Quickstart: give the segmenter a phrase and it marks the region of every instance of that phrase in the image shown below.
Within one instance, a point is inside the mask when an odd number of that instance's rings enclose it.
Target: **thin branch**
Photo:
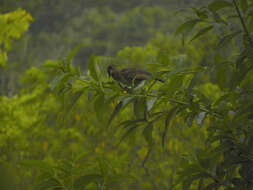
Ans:
[[[253,41],[249,33],[246,25],[241,13],[239,8],[236,2],[236,0],[233,0],[233,3],[237,13],[240,19],[243,29],[249,40],[252,47],[253,47]]]

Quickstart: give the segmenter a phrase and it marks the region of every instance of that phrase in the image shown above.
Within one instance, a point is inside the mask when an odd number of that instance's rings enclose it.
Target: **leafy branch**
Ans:
[[[236,0],[233,0],[233,4],[235,8],[237,13],[242,25],[244,31],[247,37],[250,42],[250,43],[253,48],[253,41],[250,35],[244,20],[239,8],[236,2]]]

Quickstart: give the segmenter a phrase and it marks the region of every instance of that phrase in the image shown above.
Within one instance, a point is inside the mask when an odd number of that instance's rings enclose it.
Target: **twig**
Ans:
[[[246,25],[241,13],[239,8],[236,2],[236,0],[233,0],[233,3],[237,13],[240,19],[243,29],[249,40],[252,47],[253,47],[253,41],[249,33]]]

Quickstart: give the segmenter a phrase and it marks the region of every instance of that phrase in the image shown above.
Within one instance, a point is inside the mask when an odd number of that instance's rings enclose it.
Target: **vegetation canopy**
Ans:
[[[162,0],[155,3],[149,0],[120,2],[115,0],[94,2],[77,0],[71,3],[64,0],[56,7],[47,0],[21,2],[17,0],[1,2],[0,27],[0,90],[0,189],[59,190],[97,189],[102,190],[113,189],[230,190],[253,190],[253,24],[253,0],[226,0],[194,1],[170,1]],[[56,19],[49,25],[45,25],[50,17]],[[61,17],[67,24],[56,22]],[[45,24],[41,30],[39,23]],[[11,7],[23,7],[15,10]],[[75,15],[69,8],[75,9]],[[45,7],[49,12],[45,13]]]

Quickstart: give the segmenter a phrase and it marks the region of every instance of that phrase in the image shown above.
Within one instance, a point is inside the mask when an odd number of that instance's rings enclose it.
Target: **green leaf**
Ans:
[[[178,27],[176,31],[176,35],[180,34],[178,33],[182,33],[186,34],[190,32],[198,22],[203,21],[200,19],[193,19],[195,20],[191,20],[184,23]]]
[[[200,19],[204,20],[208,18],[208,11],[206,10],[201,10],[201,7],[200,9],[192,8],[193,10]]]
[[[156,97],[149,99],[147,102],[147,111],[149,111],[153,108],[155,101],[156,103],[157,98]]]
[[[82,95],[84,91],[83,90],[79,90],[75,92],[71,91],[69,96],[68,98],[68,102],[67,100],[65,109],[68,113],[69,112],[79,99]]]
[[[36,168],[41,170],[45,172],[48,172],[52,174],[54,173],[53,170],[53,166],[46,162],[39,160],[24,160],[19,163],[22,165],[28,167]]]
[[[199,37],[203,35],[212,29],[213,29],[213,26],[209,26],[207,27],[206,27],[198,31],[198,33],[189,41],[191,42]]]
[[[107,176],[109,171],[109,166],[105,159],[104,159],[101,157],[97,159],[99,166],[99,168],[103,176]]]
[[[115,107],[112,114],[111,114],[110,118],[108,122],[108,127],[109,127],[112,121],[115,117],[124,107],[130,103],[133,99],[132,97],[127,97],[129,98],[126,98],[119,102]]]
[[[74,188],[80,190],[84,189],[88,184],[93,183],[97,183],[102,184],[103,180],[103,176],[102,176],[98,174],[87,174],[89,175],[85,175],[80,177],[76,180],[74,182]]]
[[[228,25],[228,23],[215,11],[211,9],[210,8],[210,12],[211,12],[213,17],[215,21],[215,22],[220,23],[224,23],[222,24]]]
[[[239,3],[240,8],[242,9],[243,13],[247,13],[245,12],[247,11],[249,7],[248,2],[247,0],[240,0]]]
[[[234,32],[225,36],[219,40],[221,41],[218,42],[218,44],[215,49],[216,49],[216,50],[221,48],[228,44],[231,40],[239,34],[241,33],[241,31],[238,31]]]
[[[165,121],[165,126],[164,131],[162,135],[162,144],[163,148],[165,144],[165,139],[168,128],[175,113],[177,109],[177,106],[176,106],[172,108],[171,109],[168,113]]]
[[[135,116],[137,119],[140,118],[146,118],[146,113],[147,109],[146,102],[146,98],[135,98],[134,105],[134,112]]]
[[[153,143],[152,133],[153,129],[153,123],[149,122],[151,123],[147,123],[149,124],[144,128],[143,133],[145,139],[149,146],[150,147],[152,147]]]
[[[88,69],[92,78],[97,81],[99,80],[97,68],[96,57],[95,55],[91,55],[88,63]]]
[[[125,128],[127,128],[133,125],[138,125],[142,123],[145,123],[147,121],[144,119],[139,119],[135,120],[128,120],[124,121],[118,125],[118,127],[123,126]]]
[[[81,44],[77,46],[69,53],[69,54],[66,59],[66,61],[69,65],[70,64],[72,60],[80,48],[84,46],[85,45]]]
[[[217,11],[226,7],[233,7],[232,3],[229,2],[224,0],[217,0],[215,1],[214,1],[208,5],[208,8],[214,11]]]
[[[61,78],[62,80],[65,76],[65,74],[63,73],[61,73],[57,75],[53,80],[50,85],[51,90],[54,90],[56,87],[59,81],[61,81]]]
[[[105,94],[101,93],[96,97],[94,104],[94,108],[99,119],[101,120],[103,117],[105,113],[105,111],[104,107],[105,101],[104,95]]]
[[[206,116],[206,112],[201,112],[197,115],[196,120],[196,121],[199,126],[203,126],[202,125]]]
[[[121,143],[126,137],[130,135],[130,133],[131,133],[140,126],[136,125],[134,125],[134,126],[128,129],[121,138],[119,143]]]

